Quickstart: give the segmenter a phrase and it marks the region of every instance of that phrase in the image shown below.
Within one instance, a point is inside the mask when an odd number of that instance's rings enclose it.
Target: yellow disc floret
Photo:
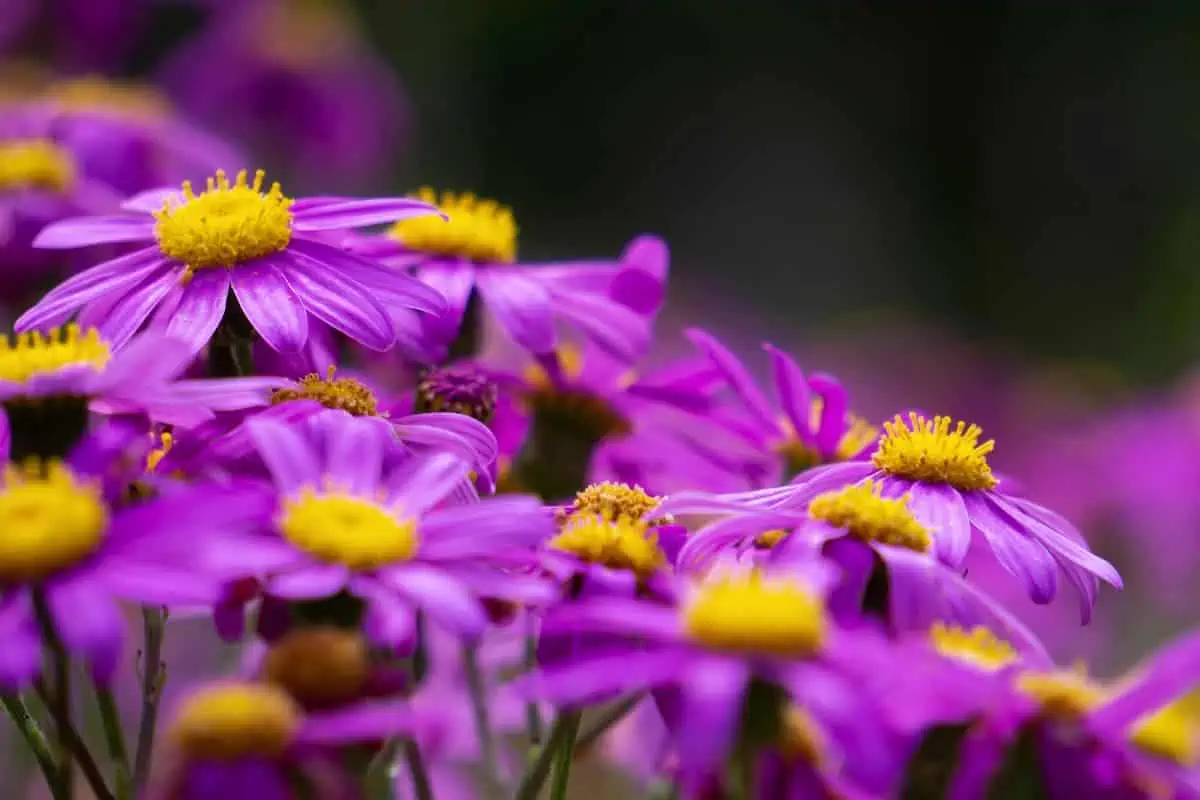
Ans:
[[[231,761],[255,758],[273,758],[281,756],[293,740],[302,720],[302,711],[284,690],[266,683],[231,683],[209,687],[193,695],[182,705],[171,726],[169,735],[184,757],[195,760]]]
[[[169,197],[161,211],[155,212],[155,236],[164,255],[187,265],[188,277],[195,269],[232,266],[283,251],[291,240],[293,216],[290,210],[293,200],[283,195],[280,185],[275,183],[263,193],[265,173],[259,169],[251,183],[245,170],[238,173],[234,183],[230,184],[224,171],[218,170],[215,177],[208,179],[206,189],[198,195],[194,193],[191,182],[182,183],[182,198]]]
[[[949,417],[937,416],[931,421],[912,411],[906,423],[898,414],[892,421],[884,423],[885,432],[872,458],[874,465],[884,472],[907,480],[950,485],[961,490],[984,490],[994,488],[998,482],[992,474],[987,458],[994,448],[994,439],[979,443],[982,430],[977,426],[961,422],[953,423]]]
[[[650,495],[641,487],[623,483],[607,481],[590,485],[577,494],[572,507],[572,511],[598,514],[612,518],[624,516],[635,520],[640,519],[660,505],[662,498]],[[650,524],[657,524],[659,520],[650,520]]]
[[[52,142],[44,139],[21,139],[0,142],[0,190],[37,189],[65,192],[73,186],[76,176],[75,161],[70,153]]]
[[[511,210],[491,200],[480,199],[470,193],[443,192],[439,201],[436,191],[428,187],[423,187],[413,196],[422,201],[436,206],[449,217],[448,221],[440,216],[428,215],[401,220],[391,228],[390,235],[412,250],[440,256],[462,258],[481,263],[511,263],[515,260],[517,228]]]
[[[358,632],[334,627],[319,626],[294,629],[272,645],[264,662],[263,675],[267,681],[283,688],[298,702],[308,709],[336,706],[359,698],[367,683],[371,669],[368,644]]]
[[[988,671],[997,670],[1017,662],[1019,658],[1017,651],[1007,642],[996,637],[993,632],[981,625],[969,630],[939,622],[933,625],[930,631],[930,640],[935,650],[942,655]]]
[[[807,586],[793,579],[769,577],[755,570],[744,573],[714,576],[702,583],[684,608],[684,626],[689,636],[698,644],[718,650],[785,657],[801,657],[814,654],[821,647],[827,628],[824,604]]]
[[[351,378],[335,378],[335,367],[330,366],[326,378],[322,378],[317,374],[313,373],[301,378],[296,386],[283,388],[274,391],[271,397],[271,403],[275,405],[297,400],[314,400],[326,408],[342,410],[354,416],[376,416],[378,412],[376,398],[370,390],[360,382]]]
[[[79,112],[99,114],[120,118],[153,121],[169,117],[171,112],[170,104],[161,93],[145,85],[117,82],[102,76],[91,75],[68,79],[54,84],[46,89],[45,97],[56,110],[68,112]]]
[[[1135,745],[1148,752],[1186,767],[1193,767],[1200,763],[1200,690],[1194,690],[1176,701],[1144,717],[1136,723],[1130,738]]]
[[[83,332],[77,324],[72,323],[65,326],[53,328],[47,333],[36,331],[22,333],[14,336],[0,335],[0,380],[17,383],[23,383],[36,376],[52,373],[66,367],[83,366],[100,372],[112,358],[109,346],[94,328]]]
[[[418,541],[415,522],[400,517],[370,499],[334,492],[318,492],[309,488],[294,499],[286,501],[280,526],[283,536],[293,545],[322,561],[341,564],[356,570],[368,570],[410,559],[416,552]]]
[[[1098,685],[1090,680],[1082,669],[1072,671],[1030,672],[1017,677],[1017,688],[1039,704],[1044,715],[1051,719],[1062,721],[1076,720],[1085,715],[1105,700],[1106,692]]]
[[[0,583],[37,582],[76,565],[97,550],[102,542],[106,528],[107,512],[98,487],[80,482],[72,472],[59,462],[44,463],[31,461],[19,466],[9,465],[5,470],[3,487],[0,491]]]
[[[645,522],[626,516],[614,517],[596,513],[580,512],[570,516],[564,524],[561,532],[548,543],[550,548],[573,554],[582,560],[615,569],[632,571],[642,577],[648,576],[666,564],[666,559]]]
[[[882,498],[880,487],[869,480],[862,484],[850,486],[840,490],[819,495],[810,504],[808,512],[811,517],[826,522],[835,527],[846,529],[849,533],[865,541],[901,547],[921,552],[927,551],[932,543],[929,531],[917,521],[908,508],[908,495],[895,499]]]

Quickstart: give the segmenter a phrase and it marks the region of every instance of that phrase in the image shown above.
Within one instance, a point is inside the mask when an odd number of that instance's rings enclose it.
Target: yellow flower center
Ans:
[[[785,417],[779,422],[784,432],[783,438],[774,446],[774,451],[784,459],[786,477],[793,477],[826,461],[837,462],[849,460],[866,448],[879,434],[878,428],[857,415],[849,414],[850,425],[837,444],[831,457],[827,459],[801,440],[790,420]],[[814,430],[819,429],[823,403],[819,396],[811,400],[809,426]]]
[[[649,495],[642,487],[607,481],[588,486],[577,494],[573,504],[573,511],[600,515],[611,518],[626,517],[636,520],[660,506],[662,498]],[[649,524],[662,524],[661,520],[650,520]]]
[[[0,190],[35,189],[45,189],[57,192],[65,192],[74,184],[76,176],[75,162],[70,153],[47,140],[39,139],[0,142]]]
[[[811,655],[818,651],[824,639],[827,625],[823,602],[805,586],[792,579],[767,577],[756,570],[747,573],[713,577],[703,582],[683,610],[685,629],[692,639],[705,647],[725,651],[786,657],[802,657]]]
[[[482,263],[511,263],[515,260],[517,228],[511,210],[491,200],[480,199],[469,193],[443,192],[439,201],[436,192],[428,187],[423,187],[415,194],[416,198],[436,206],[449,217],[448,221],[439,216],[429,215],[401,220],[394,224],[389,234],[410,249],[439,256],[463,258]]]
[[[170,105],[160,93],[146,86],[130,83],[120,83],[95,75],[64,80],[49,87],[45,93],[46,98],[59,110],[105,114],[117,117],[152,120],[167,118],[171,112]]]
[[[1136,723],[1131,736],[1133,743],[1148,752],[1186,767],[1193,767],[1200,763],[1200,690],[1193,690],[1178,700],[1144,717]]]
[[[159,446],[150,451],[147,456],[146,472],[151,472],[155,471],[161,461],[169,452],[173,444],[173,433],[165,431],[158,435]]]
[[[581,388],[555,386],[540,365],[534,364],[526,368],[524,377],[529,386],[521,400],[531,415],[559,429],[565,428],[593,438],[597,441],[606,438],[621,438],[632,433],[632,423],[625,417],[604,397]],[[576,347],[562,347],[557,354],[561,370],[568,379],[577,379],[582,370],[582,355]]]
[[[1031,698],[1039,703],[1045,716],[1053,720],[1068,721],[1082,717],[1105,700],[1105,690],[1089,680],[1083,669],[1073,671],[1037,672],[1026,673],[1017,678],[1017,688]]]
[[[268,653],[264,666],[264,676],[267,681],[283,688],[299,703],[307,708],[323,708],[344,704],[359,697],[368,680],[370,669],[368,646],[362,636],[356,632],[333,627],[315,627],[294,630],[275,643]]]
[[[393,512],[367,499],[339,493],[327,493],[306,489],[296,499],[286,501],[280,527],[283,536],[293,545],[322,561],[341,564],[355,570],[368,570],[410,559],[417,551],[418,541],[415,522],[395,516]]]
[[[265,172],[257,170],[252,183],[248,183],[246,170],[238,172],[235,184],[230,184],[224,171],[218,170],[215,178],[208,178],[206,189],[197,196],[188,180],[182,184],[183,201],[169,197],[161,211],[155,212],[155,235],[163,255],[187,265],[186,280],[197,268],[230,267],[285,250],[291,239],[293,216],[290,210],[293,200],[283,195],[280,185],[276,182],[264,193]]]
[[[994,440],[978,443],[982,430],[977,426],[958,421],[952,429],[950,417],[938,416],[931,421],[912,411],[907,424],[898,414],[892,421],[884,423],[885,432],[872,459],[875,466],[888,474],[914,481],[948,484],[962,490],[994,489],[998,482],[993,476],[987,458],[994,448]]]
[[[322,378],[314,373],[301,378],[297,386],[278,389],[274,391],[271,397],[271,404],[275,405],[297,400],[314,400],[326,408],[342,410],[354,416],[377,416],[377,402],[375,396],[365,385],[351,378],[335,379],[335,367],[330,365],[327,378]]]
[[[88,557],[101,545],[106,528],[107,512],[98,487],[82,484],[62,463],[29,461],[20,466],[10,465],[5,468],[4,483],[0,495],[0,583],[38,582],[71,567]]]
[[[944,656],[958,660],[988,671],[997,670],[1019,661],[1019,656],[1016,650],[1007,642],[998,638],[988,629],[982,626],[977,626],[969,631],[957,626],[948,625],[939,622],[934,624],[930,631],[930,639],[935,650]]]
[[[808,511],[810,516],[846,530],[851,534],[865,541],[901,547],[920,552],[928,551],[931,543],[930,532],[916,520],[908,509],[909,496],[887,500],[881,496],[879,487],[870,480],[864,483],[820,495],[811,502]]]
[[[268,684],[240,683],[210,687],[191,696],[180,709],[170,729],[170,736],[185,757],[195,760],[231,761],[252,758],[274,758],[282,755],[291,742],[302,721],[302,711],[283,690]]]
[[[561,532],[548,543],[550,548],[570,553],[587,562],[636,573],[640,577],[646,577],[665,565],[666,558],[658,546],[655,536],[649,532],[647,524],[629,516],[613,517],[595,513],[580,512],[570,516],[564,524]]]
[[[779,747],[780,754],[785,760],[803,763],[819,767],[825,760],[826,746],[825,738],[819,726],[809,714],[799,707],[791,705],[783,713]]]
[[[107,365],[111,357],[109,345],[101,339],[95,328],[82,332],[77,324],[72,324],[51,329],[47,334],[37,331],[21,333],[12,338],[7,335],[0,335],[0,380],[18,383],[23,383],[36,376],[54,372],[65,367],[80,365],[87,366],[98,372]]]
[[[761,533],[755,538],[753,543],[756,548],[764,550],[772,549],[775,547],[787,537],[790,531],[782,529],[771,529]]]

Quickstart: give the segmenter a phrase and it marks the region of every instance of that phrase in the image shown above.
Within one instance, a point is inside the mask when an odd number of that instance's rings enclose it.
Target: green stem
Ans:
[[[433,794],[430,779],[421,754],[419,746],[416,742],[410,739],[405,739],[403,745],[405,760],[409,770],[416,800],[433,800]]]
[[[500,781],[494,741],[492,734],[489,716],[485,682],[479,664],[477,647],[471,643],[463,646],[463,663],[468,692],[471,699],[477,736],[479,740],[484,775],[490,787],[498,787]]]
[[[634,711],[644,698],[643,694],[639,693],[612,704],[592,723],[580,732],[577,741],[577,750],[584,751],[593,746],[614,727]]]
[[[579,730],[581,715],[576,713],[570,723],[567,732],[558,748],[557,754],[554,761],[554,768],[551,789],[551,800],[565,800],[571,767],[573,762],[576,738]]]
[[[115,778],[115,793],[118,800],[132,800],[132,787],[130,765],[126,749],[124,732],[118,709],[112,693],[109,689],[96,686],[96,696],[101,715],[106,743],[113,766]]]
[[[144,647],[142,670],[142,707],[135,753],[133,780],[135,792],[140,793],[146,784],[149,774],[157,724],[158,705],[165,677],[165,666],[161,660],[162,646],[165,635],[165,609],[142,607]]]
[[[400,749],[400,740],[393,739],[387,741],[367,766],[363,780],[362,791],[364,797],[373,800],[390,800],[394,795],[392,788],[393,776],[393,767]]]
[[[68,741],[68,730],[72,730],[70,700],[70,671],[68,654],[54,627],[53,618],[44,596],[40,591],[33,594],[33,606],[45,650],[49,657],[48,671],[51,677],[52,686],[44,698],[53,720],[55,729],[54,752],[57,768],[59,795],[63,800],[71,800],[74,793],[73,757]]]
[[[37,721],[33,718],[23,700],[20,696],[4,692],[0,696],[0,701],[35,758],[49,787],[57,798],[58,776],[54,758],[45,735]]]
[[[530,744],[534,746],[540,744],[543,734],[543,722],[536,702],[531,701],[526,703],[526,720],[527,734]],[[537,639],[535,631],[533,618],[528,614],[526,614],[525,650],[524,654],[525,668],[527,672],[533,670],[537,664]]]
[[[556,757],[564,743],[573,743],[581,715],[580,711],[560,711],[552,724],[545,744],[534,761],[527,769],[516,794],[516,800],[536,800],[550,772]]]

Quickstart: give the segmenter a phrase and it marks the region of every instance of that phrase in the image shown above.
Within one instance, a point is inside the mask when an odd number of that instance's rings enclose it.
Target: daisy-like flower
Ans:
[[[661,304],[668,267],[667,245],[653,236],[642,236],[631,241],[619,259],[539,264],[516,264],[517,228],[510,209],[472,194],[445,192],[440,196],[426,186],[415,195],[423,202],[436,205],[450,220],[438,228],[414,218],[401,220],[382,236],[360,238],[346,245],[353,251],[374,257],[396,268],[410,270],[446,296],[451,312],[441,319],[443,339],[448,346],[456,335],[479,336],[478,302],[485,306],[503,331],[521,347],[535,354],[548,354],[557,347],[556,322],[565,323],[627,363],[642,355],[650,343],[650,317]]]
[[[122,508],[117,502],[124,482],[111,477],[136,441],[144,441],[137,430],[108,427],[87,437],[65,461],[32,459],[6,467],[0,485],[0,628],[6,644],[0,650],[0,683],[10,687],[27,686],[43,668],[39,628],[50,627],[69,652],[87,661],[99,681],[108,681],[117,669],[125,626],[117,599],[148,605],[191,605],[215,602],[222,590],[224,573],[208,569],[210,547],[260,518],[264,508],[259,497],[215,486],[198,486]]]
[[[66,249],[107,242],[153,242],[149,246],[93,267],[61,283],[16,321],[17,330],[29,330],[62,323],[76,313],[119,347],[157,310],[152,325],[187,343],[195,353],[209,342],[225,314],[230,290],[250,326],[269,346],[282,352],[296,352],[306,344],[310,314],[373,350],[388,350],[397,340],[390,314],[439,311],[445,303],[437,292],[413,279],[330,246],[320,238],[328,232],[370,225],[392,218],[437,213],[428,205],[407,199],[359,199],[328,197],[294,200],[284,195],[278,182],[266,189],[262,170],[250,180],[243,170],[232,184],[221,170],[198,195],[186,181],[181,192],[156,190],[134,197],[125,206],[132,214],[61,221],[44,229],[34,244],[43,248]]]
[[[9,455],[18,462],[28,456],[62,457],[86,434],[90,411],[108,414],[144,414],[156,421],[173,424],[195,424],[213,416],[213,412],[266,405],[265,395],[285,382],[280,379],[255,377],[213,380],[178,380],[190,363],[191,351],[182,341],[150,331],[134,338],[123,350],[117,350],[94,329],[83,330],[74,323],[44,333],[36,332],[0,337],[0,424],[11,436]]]
[[[885,794],[898,775],[902,753],[874,712],[871,699],[860,691],[855,673],[885,666],[884,650],[871,632],[839,629],[827,616],[822,594],[829,575],[730,570],[691,586],[675,608],[614,595],[575,604],[572,614],[559,617],[553,630],[545,625],[542,636],[585,632],[627,637],[626,649],[541,670],[521,680],[529,695],[567,706],[580,706],[615,693],[658,690],[660,706],[676,741],[681,770],[687,782],[719,775],[741,732],[742,744],[754,747],[779,745],[756,737],[774,737],[781,729],[780,720],[790,706],[797,706],[823,734],[823,745],[810,761],[814,769],[836,769],[866,790]]]
[[[878,429],[849,411],[847,392],[833,376],[819,373],[805,376],[792,357],[767,342],[763,346],[769,356],[777,407],[771,404],[737,356],[707,331],[692,329],[685,333],[690,341],[709,358],[735,396],[741,408],[734,412],[713,413],[713,418],[751,446],[771,467],[775,482],[788,480],[816,466],[857,459],[877,440]]]
[[[487,498],[470,505],[438,507],[464,477],[468,466],[453,454],[441,453],[411,459],[396,469],[384,469],[384,446],[372,427],[353,417],[329,416],[330,430],[320,451],[297,431],[273,420],[249,420],[248,429],[274,480],[277,508],[265,530],[242,541],[228,553],[231,570],[262,577],[266,596],[289,600],[320,600],[346,592],[366,603],[366,634],[378,643],[395,646],[411,643],[417,608],[435,622],[466,638],[478,638],[488,619],[480,596],[508,599],[517,602],[544,601],[552,597],[543,581],[503,571],[503,563],[520,557],[552,532],[551,516],[534,497]]]
[[[995,441],[980,442],[981,428],[941,416],[931,420],[913,411],[906,420],[898,416],[884,425],[885,431],[870,459],[823,466],[806,472],[791,486],[765,490],[758,495],[758,502],[773,508],[805,508],[813,498],[828,490],[868,480],[879,486],[884,497],[910,496],[909,507],[916,518],[933,533],[933,551],[944,564],[955,569],[960,568],[970,548],[972,531],[982,536],[1000,564],[1022,582],[1033,601],[1044,604],[1055,598],[1059,568],[1079,594],[1082,621],[1089,621],[1100,578],[1120,589],[1123,582],[1113,566],[1089,550],[1081,534],[1071,523],[1049,509],[1006,491],[987,461]]]

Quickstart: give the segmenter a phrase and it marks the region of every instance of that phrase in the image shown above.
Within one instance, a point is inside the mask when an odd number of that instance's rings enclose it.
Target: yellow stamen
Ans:
[[[0,190],[43,189],[61,193],[71,188],[76,180],[75,160],[69,152],[48,140],[38,139],[0,141]]]
[[[884,423],[885,433],[872,458],[874,465],[888,474],[914,481],[948,484],[962,490],[982,490],[994,488],[998,482],[992,475],[987,458],[994,448],[994,439],[979,444],[981,428],[959,421],[952,430],[950,417],[938,416],[931,421],[912,411],[907,424],[898,414],[892,421]]]
[[[1200,690],[1193,690],[1178,700],[1144,717],[1136,723],[1130,738],[1134,744],[1146,751],[1185,767],[1193,767],[1200,763]]]
[[[696,594],[684,607],[684,625],[690,637],[703,646],[719,650],[786,657],[806,657],[818,651],[824,641],[827,625],[823,601],[804,585],[792,579],[765,576],[757,570],[745,573],[712,577],[700,585]]]
[[[366,642],[359,633],[334,627],[311,627],[294,630],[272,645],[264,665],[264,679],[283,688],[305,708],[323,708],[343,704],[359,697],[368,680],[370,669],[369,652]]]
[[[326,379],[314,373],[301,378],[296,387],[282,388],[274,391],[271,397],[272,405],[303,399],[314,400],[327,408],[343,410],[354,416],[377,416],[377,401],[370,389],[353,378],[335,378],[335,367],[330,365]]]
[[[573,504],[573,511],[601,515],[609,518],[626,517],[637,520],[658,507],[662,501],[661,497],[651,496],[641,487],[622,483],[606,481],[588,486],[577,494]],[[662,524],[663,520],[649,520],[650,524]]]
[[[150,87],[132,83],[121,83],[99,76],[93,75],[64,80],[49,87],[45,93],[46,99],[57,109],[70,112],[86,112],[133,119],[156,120],[168,117],[171,112],[170,105],[164,96]]]
[[[302,712],[293,700],[282,690],[268,684],[240,683],[210,687],[193,695],[183,704],[171,726],[169,735],[184,756],[194,760],[230,761],[253,758],[274,758],[282,755],[291,742],[302,721]]]
[[[1048,718],[1060,721],[1075,720],[1085,715],[1104,701],[1106,694],[1101,687],[1089,680],[1084,670],[1078,669],[1074,671],[1030,672],[1017,677],[1017,688],[1040,704],[1043,714]]]
[[[882,498],[880,487],[871,481],[819,495],[810,504],[808,512],[813,518],[824,521],[835,527],[846,529],[849,533],[865,541],[901,547],[920,552],[926,552],[932,543],[929,531],[917,521],[908,508],[909,495],[896,499]]]
[[[158,438],[160,446],[152,450],[147,456],[146,472],[153,472],[170,450],[173,444],[173,434],[170,432],[162,432]]]
[[[930,638],[933,646],[940,654],[988,671],[997,670],[1017,662],[1019,658],[1017,651],[1007,642],[998,638],[987,628],[978,626],[968,631],[962,628],[938,622],[934,624],[930,631]]]
[[[825,760],[826,746],[825,737],[815,720],[805,710],[793,705],[787,708],[783,714],[779,746],[780,755],[786,760],[820,767]]]
[[[482,263],[511,263],[515,260],[517,228],[511,210],[491,200],[480,199],[471,193],[457,194],[443,191],[440,200],[434,190],[423,186],[414,196],[422,201],[435,205],[449,217],[449,222],[438,216],[430,215],[401,220],[391,228],[390,235],[404,243],[410,249],[435,255],[463,258]]]
[[[585,561],[615,569],[632,571],[644,579],[666,564],[666,558],[657,545],[656,537],[649,531],[646,523],[628,516],[612,517],[594,513],[581,512],[569,516],[561,532],[548,543],[550,548],[570,553]]]
[[[59,462],[42,463],[31,461],[19,466],[11,464],[5,468],[3,485],[0,495],[0,583],[36,582],[76,565],[98,549],[106,532],[107,512],[98,487],[81,483],[71,471]]]
[[[754,546],[759,549],[766,550],[773,549],[789,535],[790,531],[782,529],[771,529],[761,533],[754,539]]]
[[[95,328],[82,332],[77,324],[72,323],[62,327],[53,328],[47,333],[36,331],[21,333],[12,338],[7,335],[0,335],[0,380],[22,383],[36,376],[54,372],[68,366],[84,366],[98,372],[110,362],[111,354],[108,343],[102,340]]]
[[[410,559],[417,551],[418,541],[415,522],[397,517],[394,513],[368,499],[334,492],[318,492],[306,488],[298,497],[286,502],[280,528],[284,537],[295,546],[322,561],[341,564],[355,570],[368,570]]]
[[[230,184],[224,171],[218,169],[215,178],[209,178],[205,190],[198,195],[193,192],[192,183],[185,181],[182,185],[182,200],[171,198],[164,202],[163,210],[155,212],[155,235],[163,254],[188,266],[185,280],[197,269],[232,266],[283,251],[291,240],[293,216],[290,210],[293,200],[283,195],[280,184],[274,183],[264,194],[265,171],[256,171],[252,184],[248,182],[246,170],[238,172],[235,183]]]

